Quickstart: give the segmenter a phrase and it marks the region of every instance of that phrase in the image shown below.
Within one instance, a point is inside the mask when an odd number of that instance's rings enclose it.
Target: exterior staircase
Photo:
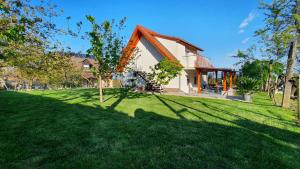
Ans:
[[[149,75],[151,74],[141,71],[137,71],[135,72],[137,76],[138,77],[142,78],[145,82],[145,90],[148,91],[162,93],[163,91],[163,90],[162,86],[158,84],[153,80],[149,80]]]

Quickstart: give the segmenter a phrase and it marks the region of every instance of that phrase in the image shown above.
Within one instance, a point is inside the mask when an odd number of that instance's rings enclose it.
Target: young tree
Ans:
[[[150,77],[150,80],[154,80],[158,85],[166,85],[179,74],[182,70],[183,69],[179,62],[180,61],[172,61],[165,59],[164,59],[161,61],[152,68],[152,72],[149,77]]]
[[[116,71],[120,56],[121,56],[124,45],[123,44],[123,37],[118,33],[123,29],[125,22],[126,18],[122,19],[117,25],[114,20],[112,21],[105,21],[101,24],[97,24],[95,18],[92,16],[86,16],[87,20],[91,23],[92,28],[91,32],[88,32],[88,36],[90,40],[91,47],[88,49],[87,53],[95,58],[97,62],[97,66],[94,71],[98,78],[99,86],[99,98],[100,102],[103,102],[102,80],[104,80],[111,77]]]

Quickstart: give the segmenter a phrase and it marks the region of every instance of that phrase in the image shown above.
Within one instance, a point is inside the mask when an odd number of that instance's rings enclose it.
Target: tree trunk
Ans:
[[[274,103],[277,107],[276,97],[278,82],[278,77],[276,76],[274,83],[273,91],[271,91],[272,98],[274,101]]]
[[[28,85],[28,90],[31,91],[33,82],[34,81],[30,79]]]
[[[284,92],[282,102],[282,107],[286,108],[289,107],[289,103],[291,94],[292,85],[290,81],[293,76],[293,70],[294,64],[297,54],[297,47],[298,41],[297,39],[293,41],[290,46],[289,51],[287,63],[287,68],[286,72]]]
[[[273,64],[271,62],[273,61],[270,61],[268,69],[268,80],[267,84],[268,82],[267,91],[269,94],[270,97],[270,90],[272,83],[272,72]]]
[[[102,84],[102,78],[100,74],[98,80],[99,78],[99,100],[101,104],[103,101],[103,97]]]
[[[289,103],[290,99],[292,85],[290,82],[291,79],[293,75],[293,71],[294,63],[297,55],[298,49],[297,51],[298,43],[298,36],[300,32],[299,28],[297,31],[297,36],[296,36],[294,41],[291,44],[289,50],[288,58],[287,63],[287,67],[285,80],[285,84],[283,97],[282,102],[282,107],[289,107]],[[300,0],[297,0],[296,3],[296,14],[299,15],[300,13]],[[297,20],[295,23],[296,27],[298,24]]]
[[[299,91],[300,87],[300,75],[298,75],[298,78],[296,84],[297,82],[297,89],[298,87],[297,94],[297,110],[296,113],[297,111],[298,123],[300,123],[300,89]]]

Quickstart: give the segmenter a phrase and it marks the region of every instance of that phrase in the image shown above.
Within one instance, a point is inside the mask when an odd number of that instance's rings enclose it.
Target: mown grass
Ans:
[[[290,99],[290,109],[294,111],[297,111],[297,107],[298,107],[297,103],[297,99]],[[282,102],[282,100],[283,94],[280,93],[275,95],[275,99],[276,105],[281,106]]]
[[[246,103],[235,101],[220,100],[172,96],[139,94],[122,90],[106,90],[105,103],[98,104],[97,90],[87,89],[77,89],[75,90],[20,92],[0,92],[0,168],[55,168],[59,169],[68,168],[166,168],[240,168],[244,169],[251,168],[300,168],[300,126],[295,123],[295,113],[287,109],[283,109],[273,105],[271,100],[263,93],[255,94],[253,103]]]

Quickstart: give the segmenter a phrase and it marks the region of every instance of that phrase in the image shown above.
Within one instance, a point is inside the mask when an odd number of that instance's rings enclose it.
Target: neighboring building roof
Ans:
[[[118,69],[121,73],[123,71],[125,66],[130,58],[139,41],[142,36],[150,43],[151,43],[156,50],[164,57],[169,60],[177,60],[175,56],[163,45],[154,37],[158,37],[170,40],[175,41],[193,50],[198,50],[202,51],[204,50],[186,41],[176,37],[173,37],[160,34],[138,25],[135,29],[127,45],[124,50],[119,62]]]
[[[85,63],[90,64],[94,66],[96,65],[96,61],[93,59],[87,58],[83,58],[75,56],[72,56],[71,59],[72,62],[76,68],[82,68],[84,62]]]
[[[78,69],[83,69],[83,65],[86,64],[93,65],[91,66],[96,66],[97,64],[95,60],[90,58],[84,58],[76,56],[72,56],[71,59],[72,62],[74,66]],[[85,79],[92,79],[90,78],[96,79],[96,78],[93,73],[89,70],[84,70],[82,73],[82,77]]]

